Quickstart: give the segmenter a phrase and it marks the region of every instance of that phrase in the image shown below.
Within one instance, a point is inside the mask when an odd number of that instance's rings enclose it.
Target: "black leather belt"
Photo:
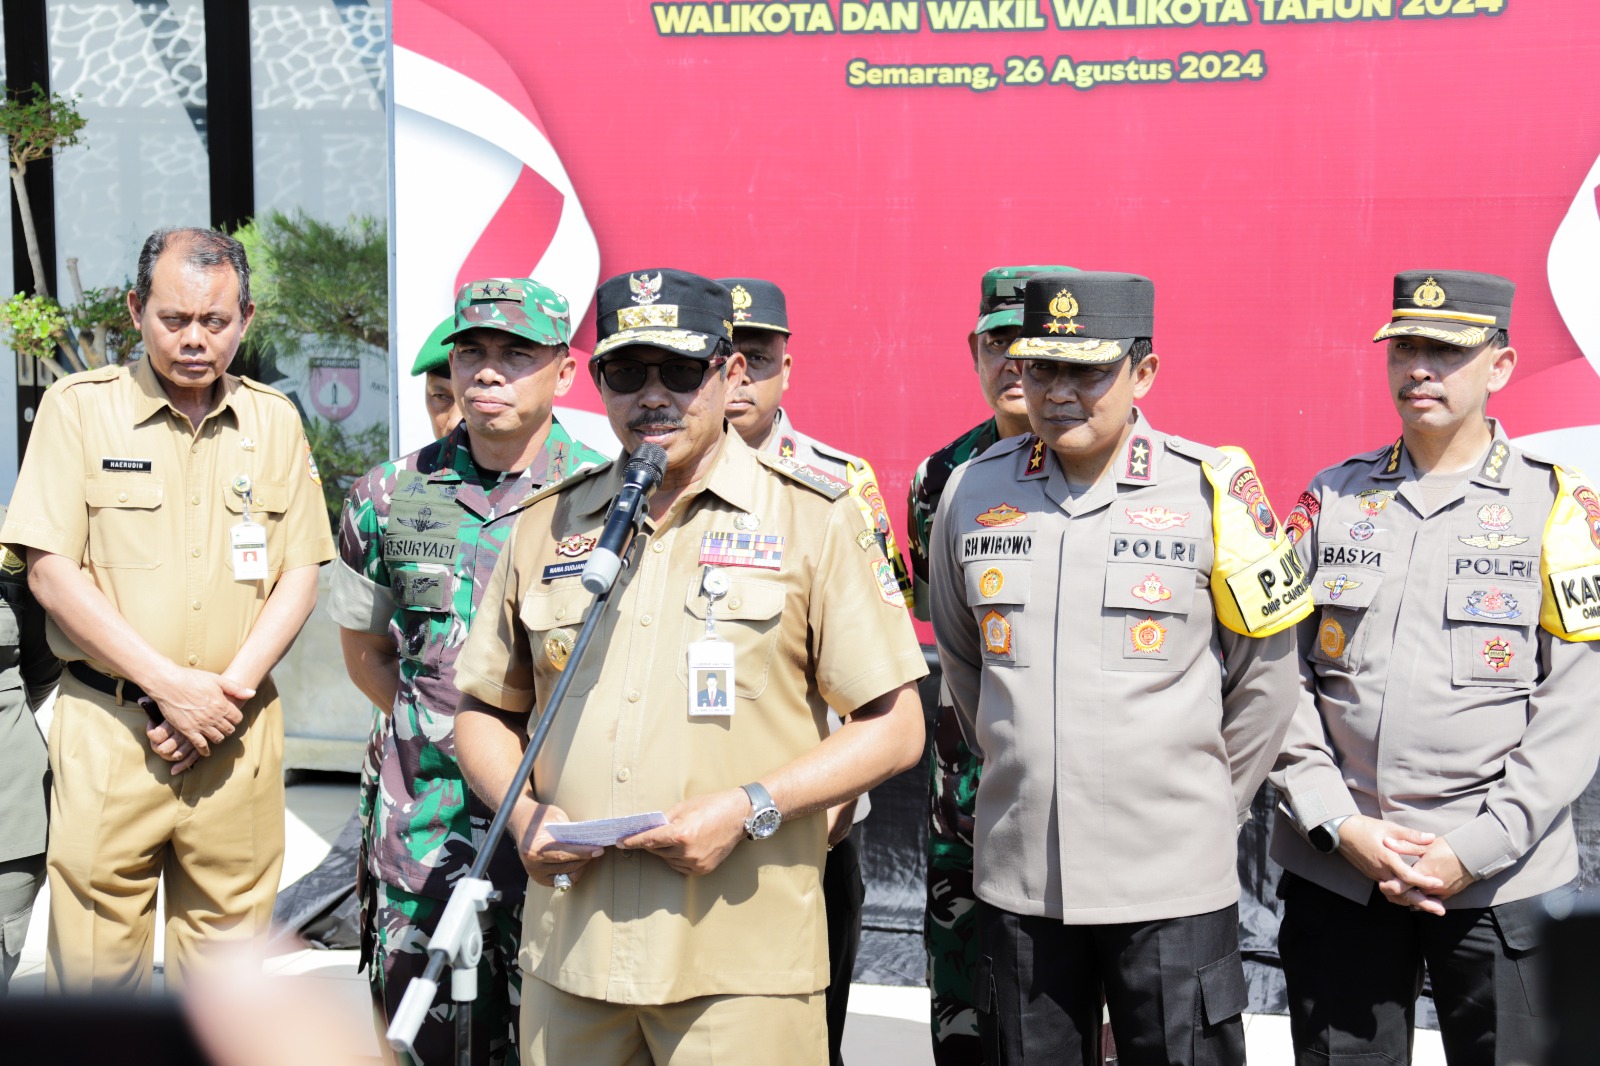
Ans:
[[[147,695],[139,686],[128,680],[113,677],[95,670],[82,661],[72,661],[67,664],[67,668],[74,678],[88,687],[117,699],[120,704],[136,705],[140,699]]]

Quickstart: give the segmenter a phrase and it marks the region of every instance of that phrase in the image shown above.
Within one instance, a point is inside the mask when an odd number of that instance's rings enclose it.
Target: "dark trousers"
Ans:
[[[1285,871],[1278,891],[1284,907],[1278,942],[1286,983],[1297,1064],[1349,1063],[1362,1066],[1410,1062],[1416,1000],[1422,989],[1424,966],[1429,974],[1445,1053],[1452,1066],[1467,1066],[1539,1061],[1540,1053],[1535,1019],[1540,996],[1534,948],[1545,896],[1492,907],[1452,909],[1442,918],[1390,904],[1375,887],[1367,903],[1358,904]]]
[[[831,1066],[842,1066],[842,1041],[847,1015],[850,987],[859,947],[864,890],[860,864],[861,827],[857,824],[843,840],[828,852],[822,882],[829,942],[830,980],[825,996],[830,1062]]]
[[[974,991],[987,1066],[1018,1066],[1042,1062],[1098,1066],[1103,994],[1122,1066],[1242,1066],[1246,1054],[1241,1014],[1249,1001],[1238,946],[1238,909],[1236,905],[1206,914],[1145,922],[1093,926],[1065,925],[1058,920],[1010,913],[978,902],[980,957]]]

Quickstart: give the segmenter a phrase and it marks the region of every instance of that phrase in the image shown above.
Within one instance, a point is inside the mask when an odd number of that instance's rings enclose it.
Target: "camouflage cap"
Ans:
[[[500,330],[539,344],[558,345],[570,343],[571,327],[568,301],[560,294],[533,279],[523,278],[493,278],[471,282],[462,286],[457,295],[453,329],[443,340],[449,344],[462,333],[479,328]]]
[[[1461,348],[1475,348],[1491,339],[1497,331],[1508,329],[1515,284],[1506,278],[1490,274],[1460,271],[1418,271],[1403,271],[1394,277],[1394,295],[1391,321],[1375,334],[1374,342],[1397,336],[1422,336]]]
[[[418,353],[411,369],[411,376],[418,376],[431,372],[448,373],[448,363],[451,347],[445,340],[454,330],[456,317],[452,314],[439,323],[429,336]]]
[[[1135,339],[1152,337],[1154,296],[1153,281],[1140,275],[1112,272],[1080,272],[1065,274],[1040,274],[1025,282],[1022,330],[1008,350],[1012,359],[1057,361],[1090,364],[1110,364],[1128,355]]]
[[[596,294],[597,316],[596,320],[597,340],[592,357],[596,360],[615,350],[632,345],[651,346],[675,354],[710,360],[723,340],[731,343],[733,306],[730,291],[714,280],[685,271],[664,268],[619,274],[601,283]]]
[[[990,269],[982,276],[979,317],[973,332],[982,333],[1000,327],[1022,325],[1023,286],[1026,279],[1037,274],[1073,272],[1077,269],[1069,266],[1035,265],[1031,266],[1003,266]]]
[[[734,310],[732,322],[735,329],[755,329],[790,334],[785,295],[779,286],[772,282],[754,278],[722,278],[717,281],[730,291]]]

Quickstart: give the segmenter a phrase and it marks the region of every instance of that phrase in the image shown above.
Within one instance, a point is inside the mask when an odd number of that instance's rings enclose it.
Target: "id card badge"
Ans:
[[[232,526],[230,532],[234,576],[236,581],[255,581],[268,579],[268,569],[266,531],[262,525],[247,519]]]
[[[734,646],[730,641],[714,638],[707,638],[690,643],[688,650],[689,710],[690,717],[733,716],[735,696]]]

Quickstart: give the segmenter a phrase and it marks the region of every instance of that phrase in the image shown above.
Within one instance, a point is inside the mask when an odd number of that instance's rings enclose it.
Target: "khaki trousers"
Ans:
[[[48,743],[53,778],[48,864],[50,901],[46,986],[52,991],[147,991],[151,988],[157,885],[165,879],[165,971],[168,990],[180,990],[211,950],[266,934],[283,863],[284,813],[282,712],[270,680],[263,683],[236,732],[182,775],[171,777],[168,763],[151,752],[145,735],[146,715],[135,704],[121,706],[63,672]]]
[[[705,996],[667,1005],[618,1004],[572,995],[526,973],[523,977],[521,1013],[522,1066],[688,1066],[761,1062],[765,1066],[825,1066],[829,1062],[824,994],[782,996],[752,995]]]

